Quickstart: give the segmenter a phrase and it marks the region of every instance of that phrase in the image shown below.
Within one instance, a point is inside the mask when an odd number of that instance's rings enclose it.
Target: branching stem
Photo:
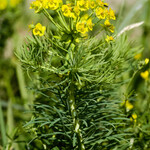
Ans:
[[[85,147],[83,143],[83,140],[80,127],[79,120],[77,116],[76,107],[74,93],[74,86],[75,85],[71,84],[70,91],[69,90],[70,94],[69,92],[70,98],[69,96],[70,100],[70,107],[71,115],[73,120],[74,132],[76,133],[78,142],[78,149],[81,150],[85,150]]]

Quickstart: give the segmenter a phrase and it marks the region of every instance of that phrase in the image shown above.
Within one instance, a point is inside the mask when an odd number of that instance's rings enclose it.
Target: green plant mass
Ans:
[[[33,35],[27,37],[26,41],[16,53],[17,56],[22,63],[23,68],[27,70],[29,75],[33,82],[31,89],[35,94],[35,100],[32,108],[33,112],[33,116],[29,122],[25,125],[26,130],[35,137],[28,144],[27,149],[40,150],[46,149],[47,150],[126,150],[132,148],[132,144],[133,130],[131,126],[135,125],[137,120],[137,115],[134,113],[132,104],[135,98],[131,88],[126,87],[133,81],[128,74],[132,72],[131,70],[136,68],[134,61],[134,57],[139,48],[132,48],[126,35],[122,35],[118,36],[114,33],[115,29],[113,23],[116,19],[115,13],[104,1],[98,0],[68,0],[64,1],[60,0],[37,0],[32,2],[30,8],[35,10],[35,13],[48,18],[48,24],[44,26],[40,23],[28,25]],[[143,79],[147,80],[149,73],[142,72]],[[55,18],[51,17],[51,13],[55,13]],[[147,59],[147,64],[150,62]],[[52,26],[54,27],[52,31]]]

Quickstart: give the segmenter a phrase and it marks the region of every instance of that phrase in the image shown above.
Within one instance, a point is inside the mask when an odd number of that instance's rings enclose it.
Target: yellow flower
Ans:
[[[90,15],[86,14],[82,16],[80,20],[84,21],[83,20],[85,21],[86,20],[90,17],[88,16]]]
[[[131,111],[129,110],[133,109],[133,105],[127,100],[126,99],[125,106],[127,111]]]
[[[30,5],[30,9],[34,9],[35,11],[35,13],[37,13],[41,11],[42,9],[42,2],[39,0],[35,0],[37,1],[33,1]]]
[[[87,21],[87,25],[88,29],[92,31],[93,29],[94,24],[93,24],[91,19],[88,19]]]
[[[100,7],[96,9],[96,16],[100,19],[105,19],[106,17],[106,10]]]
[[[96,4],[95,1],[89,1],[89,7],[92,9],[96,8]]]
[[[63,1],[59,0],[48,0],[48,3],[49,9],[54,10],[58,9],[59,8],[59,4]]]
[[[107,18],[104,23],[104,24],[108,29],[109,31],[113,33],[115,28],[109,21]]]
[[[67,5],[62,5],[62,9],[63,15],[67,17],[71,17],[72,13],[71,15],[71,7]]]
[[[8,4],[7,0],[0,0],[0,10],[2,10],[6,9]]]
[[[133,115],[132,113],[132,118],[135,119],[137,119],[137,115],[134,113]]]
[[[108,4],[101,1],[102,0],[97,0],[98,5],[101,7],[108,7]]]
[[[130,118],[131,121],[135,120],[133,121],[136,122],[137,117],[136,112],[135,114],[134,112]]]
[[[148,64],[149,62],[149,58],[146,58],[145,60],[145,64]]]
[[[70,17],[76,20],[79,15],[80,15],[80,11],[78,6],[74,6],[73,9],[70,4],[66,4],[68,5],[62,5],[62,11],[64,16],[69,17]]]
[[[138,60],[139,59],[141,58],[142,54],[140,53],[134,56],[134,58]]]
[[[78,22],[76,25],[76,30],[81,33],[84,34],[87,32],[88,32],[88,28],[86,22],[87,21],[81,21],[83,22]]]
[[[75,15],[79,16],[80,15],[80,11],[78,6],[74,6],[73,12],[74,10]]]
[[[112,20],[116,20],[115,14],[113,10],[110,8],[108,12],[108,17],[111,21],[112,18]]]
[[[149,75],[149,71],[147,69],[145,72],[141,72],[141,74],[140,74],[143,79],[148,80]]]
[[[105,40],[108,42],[113,41],[115,39],[111,36],[108,36],[107,34],[107,38]]]
[[[38,23],[33,30],[33,34],[36,35],[43,36],[45,32],[46,28],[47,27],[40,25],[42,24]]]
[[[88,0],[78,0],[77,3],[77,5],[81,11],[85,11],[89,9],[89,4]]]
[[[48,0],[43,0],[42,2],[42,6],[44,9],[48,9],[49,8],[48,4]]]
[[[10,0],[10,7],[14,8],[15,7],[20,3],[20,0]]]
[[[127,112],[131,110],[132,108],[133,110],[133,106],[128,100],[124,100],[121,104],[121,106],[125,106]]]
[[[77,17],[74,12],[71,12],[70,17],[76,20],[77,18]]]
[[[104,23],[106,27],[107,25],[107,27],[111,26],[111,24],[109,20],[107,18]]]

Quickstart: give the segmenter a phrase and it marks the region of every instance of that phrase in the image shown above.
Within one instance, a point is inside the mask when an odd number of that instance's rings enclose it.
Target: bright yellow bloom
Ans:
[[[86,14],[82,16],[80,20],[83,21],[84,19],[84,21],[88,19],[90,17],[88,16],[90,15]]]
[[[115,39],[111,36],[108,36],[107,34],[107,38],[105,40],[108,42],[113,41]]]
[[[102,0],[97,0],[97,4],[101,7],[108,7],[108,4],[101,1]]]
[[[107,27],[111,26],[111,24],[109,20],[107,18],[104,23],[106,27],[107,25]]]
[[[43,0],[42,2],[42,6],[44,9],[48,9],[49,8],[48,4],[48,0]]]
[[[80,15],[80,11],[78,6],[74,6],[73,10],[76,16],[79,16]]]
[[[34,35],[43,36],[45,32],[46,28],[47,27],[43,26],[39,23],[38,23],[33,30],[33,33]]]
[[[145,64],[148,64],[149,62],[149,58],[146,58],[145,60]]]
[[[70,17],[76,20],[77,18],[77,17],[74,12],[71,12],[71,13]]]
[[[76,25],[76,30],[81,33],[84,34],[89,31],[88,30],[88,29],[86,21],[81,21],[83,22],[78,22]]]
[[[108,29],[109,31],[113,33],[115,28],[109,21],[107,18],[104,23],[104,24]]]
[[[78,6],[74,6],[72,9],[71,5],[67,4],[68,5],[62,5],[62,11],[64,16],[69,17],[70,17],[76,20],[79,15],[80,15],[80,11]]]
[[[138,54],[133,57],[138,60],[139,59],[143,56],[142,55],[141,53]]]
[[[87,11],[89,8],[89,4],[88,0],[78,0],[77,3],[77,5],[81,11]]]
[[[37,13],[41,11],[42,9],[42,4],[41,0],[35,0],[37,1],[33,1],[30,5],[30,9],[34,9],[35,11],[35,13]]]
[[[97,2],[93,1],[90,0],[89,3],[89,7],[92,9],[96,8],[96,3]]]
[[[83,34],[84,34],[90,30],[92,31],[93,29],[94,24],[92,23],[92,19],[88,17],[90,16],[87,14],[86,14],[79,20],[81,21],[77,23],[76,26],[77,31]],[[86,36],[87,38],[87,33]]]
[[[40,11],[44,8],[45,9],[49,9],[54,10],[58,9],[60,4],[62,3],[62,0],[37,0],[33,2],[32,1],[30,9],[35,9],[35,13],[41,12]]]
[[[59,0],[48,0],[48,5],[49,9],[54,10],[58,9],[59,8],[59,4],[63,1]]]
[[[134,113],[133,112],[132,117],[130,117],[130,120],[133,121],[133,119],[135,123],[137,118],[137,117],[136,113]]]
[[[115,14],[113,10],[110,8],[108,12],[108,17],[111,21],[112,18],[112,20],[116,20]]]
[[[107,14],[107,13],[106,9],[104,9],[100,7],[96,9],[96,16],[100,19],[105,19]]]
[[[124,100],[123,103],[120,104],[123,106],[125,106],[127,112],[131,110],[132,108],[133,110],[133,106],[128,100]]]
[[[10,0],[10,7],[14,8],[15,7],[20,3],[20,0]]]
[[[70,16],[74,14],[71,13],[71,7],[67,5],[62,5],[62,9],[63,15],[67,17],[72,17]]]
[[[8,4],[7,0],[0,0],[0,10],[2,10],[6,9]]]
[[[87,21],[87,25],[88,29],[92,31],[93,29],[94,24],[92,23],[92,19],[88,19]]]
[[[140,75],[143,79],[148,80],[149,75],[149,71],[147,69],[145,72],[141,72]]]
[[[131,111],[129,110],[133,109],[133,105],[127,100],[126,99],[125,106],[127,111]]]

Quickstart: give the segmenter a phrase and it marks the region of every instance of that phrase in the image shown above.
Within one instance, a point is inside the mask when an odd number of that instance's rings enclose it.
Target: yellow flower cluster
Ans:
[[[62,9],[61,7],[63,15],[66,17],[74,18],[75,19],[80,15],[80,11],[78,6],[76,6],[72,7],[71,4],[66,4],[68,5],[62,5]]]
[[[0,0],[0,10],[4,10],[5,9],[9,6],[12,8],[14,8],[19,4],[21,0],[8,0],[10,1],[6,0]]]
[[[60,4],[62,4],[62,0],[35,0],[37,1],[33,1],[30,6],[30,9],[34,9],[35,11],[35,13],[37,13],[44,9],[46,9],[55,10],[59,8]]]
[[[92,32],[94,24],[92,23],[92,19],[88,17],[90,16],[86,15],[82,17],[78,23],[77,21],[76,28],[77,32],[80,32],[82,34],[86,34],[90,29]]]
[[[104,2],[101,0],[75,0],[77,1],[71,0],[66,0],[65,4],[63,1],[64,0],[36,0],[31,3],[30,9],[34,9],[35,11],[35,13],[41,12],[43,9],[45,13],[46,12],[48,8],[50,10],[54,10],[57,12],[58,16],[60,19],[60,23],[56,23],[52,20],[53,23],[60,29],[62,29],[63,26],[65,31],[66,28],[68,32],[72,32],[72,31],[76,34],[81,34],[82,37],[88,33],[88,32],[93,30],[94,25],[100,22],[101,20],[104,24],[103,27],[108,31],[112,32],[113,34],[114,30],[114,26],[110,23],[110,20],[114,20],[116,19],[114,11],[110,8],[108,8],[108,4]],[[111,41],[113,40],[111,36],[110,37],[108,40]],[[93,23],[95,21],[93,20],[98,20],[97,22]],[[69,21],[69,26],[68,23],[68,19]]]
[[[106,19],[104,23],[106,27],[106,29],[107,27],[109,31],[113,33],[114,31],[114,26],[110,23],[109,19]]]
[[[46,28],[47,27],[43,26],[39,23],[34,26],[33,24],[29,25],[29,28],[32,29],[33,33],[33,35],[42,36],[44,35]]]

